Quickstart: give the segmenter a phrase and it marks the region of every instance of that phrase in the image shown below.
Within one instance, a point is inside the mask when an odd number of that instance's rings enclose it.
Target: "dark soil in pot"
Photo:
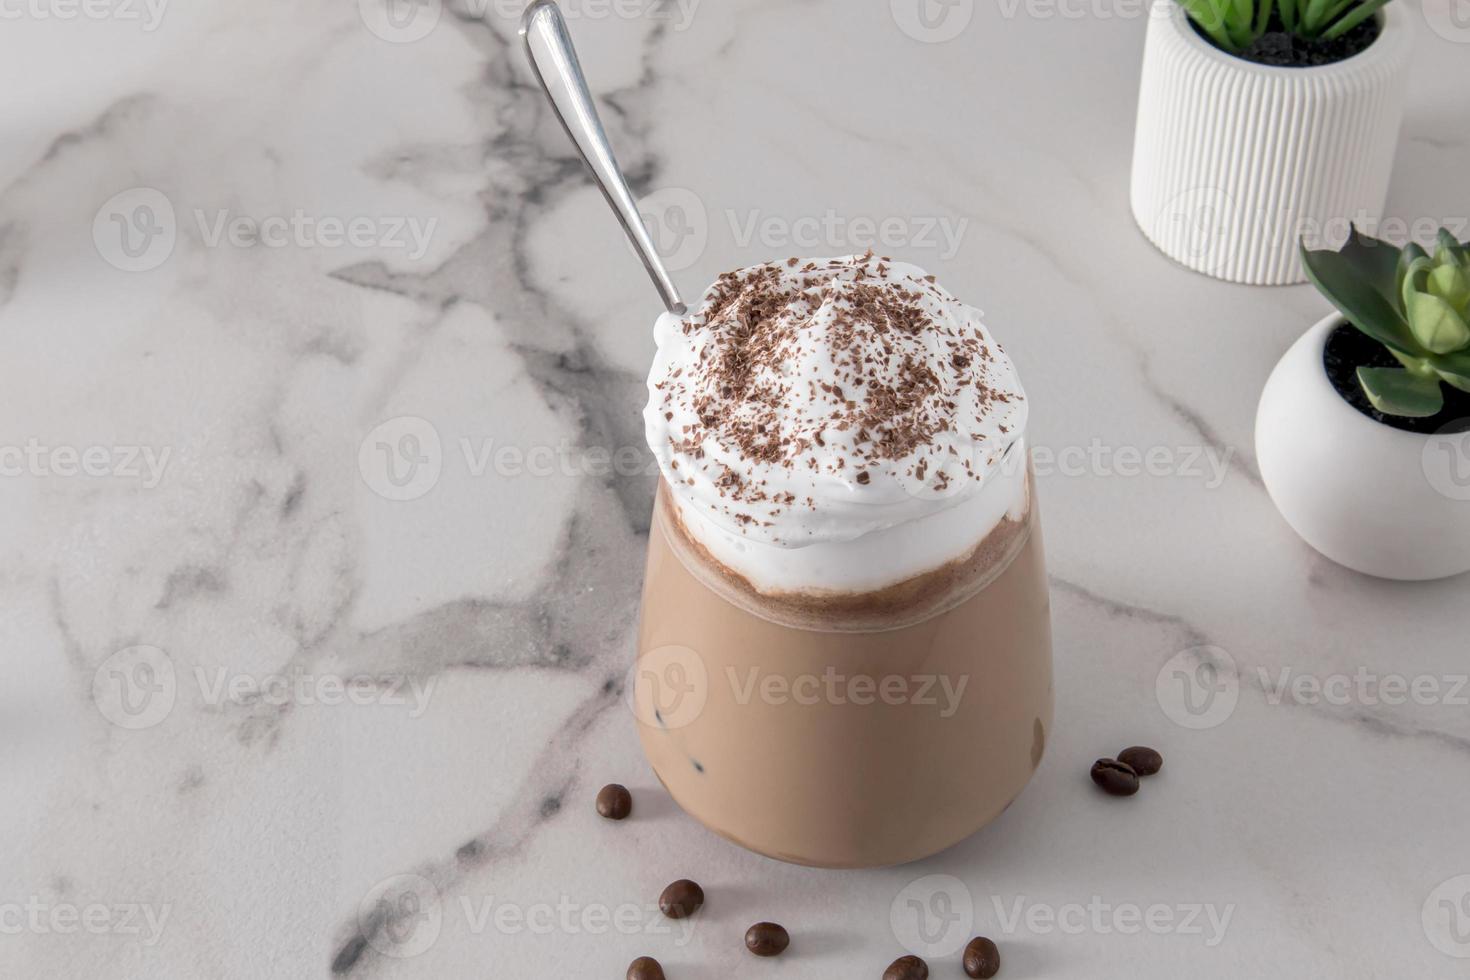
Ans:
[[[1385,415],[1374,408],[1359,383],[1356,372],[1359,367],[1402,367],[1397,360],[1380,344],[1345,322],[1334,329],[1325,346],[1323,359],[1327,376],[1340,396],[1360,413],[1378,422],[1403,431],[1426,434],[1470,431],[1470,394],[1446,384],[1440,384],[1445,397],[1445,407],[1438,415],[1427,418],[1407,418]]]
[[[1310,40],[1297,37],[1286,31],[1277,14],[1273,14],[1268,30],[1251,46],[1237,56],[1254,63],[1277,67],[1315,67],[1337,63],[1362,52],[1372,45],[1382,31],[1378,17],[1371,17],[1339,37],[1331,40]],[[1190,20],[1200,37],[1213,46],[1214,42]]]

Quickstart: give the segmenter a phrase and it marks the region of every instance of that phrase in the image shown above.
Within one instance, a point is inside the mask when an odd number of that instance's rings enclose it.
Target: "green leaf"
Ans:
[[[1395,302],[1398,309],[1403,313],[1403,306],[1404,284],[1415,265],[1421,259],[1428,260],[1429,256],[1421,246],[1411,241],[1402,249],[1395,276],[1395,285],[1391,297]]]
[[[1459,264],[1464,264],[1467,257],[1467,253],[1470,249],[1465,245],[1458,242],[1446,228],[1441,228],[1438,233],[1437,242],[1437,252],[1446,252]]]
[[[1261,0],[1252,32],[1254,38],[1260,38],[1268,28],[1273,8],[1273,0]]]
[[[1410,325],[1417,340],[1432,353],[1443,354],[1458,351],[1470,344],[1470,327],[1452,306],[1442,298],[1431,293],[1415,291],[1406,295]]]
[[[1398,287],[1397,273],[1402,250],[1391,243],[1373,238],[1361,232],[1353,225],[1343,247],[1338,253],[1346,259],[1379,291],[1390,298],[1397,294]]]
[[[1370,17],[1386,4],[1389,0],[1368,0],[1358,8],[1339,20],[1323,33],[1322,38],[1328,40],[1337,38],[1351,30]]]
[[[1449,374],[1464,378],[1470,378],[1470,349],[1446,354],[1430,355],[1426,362],[1430,367],[1442,375]]]
[[[1307,0],[1306,6],[1302,18],[1300,34],[1307,37],[1314,37],[1320,32],[1328,6],[1330,0]]]
[[[1217,5],[1209,0],[1178,0],[1191,18],[1210,38],[1218,46],[1233,53],[1239,53],[1239,49],[1225,26],[1223,12]]]
[[[1358,379],[1373,406],[1382,413],[1399,417],[1420,418],[1432,417],[1443,409],[1443,394],[1438,379],[1421,377],[1403,369],[1362,367],[1357,370]]]
[[[1425,375],[1435,372],[1436,368],[1427,359],[1407,355],[1391,348],[1386,348],[1391,355],[1407,369],[1416,374]]]
[[[1298,0],[1280,0],[1280,9],[1282,21],[1288,32],[1295,34],[1297,23],[1297,6]]]
[[[1458,375],[1453,373],[1441,371],[1438,375],[1443,381],[1460,390],[1470,393],[1470,377]]]
[[[1430,293],[1443,299],[1457,310],[1465,310],[1470,303],[1470,277],[1457,263],[1436,264],[1428,275],[1427,286]]]
[[[1302,249],[1302,259],[1307,276],[1323,295],[1355,326],[1370,337],[1390,348],[1412,357],[1424,357],[1429,353],[1420,346],[1396,306],[1371,279],[1382,278],[1381,268],[1387,267],[1390,284],[1397,264],[1397,251],[1384,244],[1384,251],[1356,244],[1351,240],[1342,252]]]

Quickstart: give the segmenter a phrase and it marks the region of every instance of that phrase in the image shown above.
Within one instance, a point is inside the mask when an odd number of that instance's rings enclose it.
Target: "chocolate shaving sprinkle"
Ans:
[[[870,252],[862,257],[804,262],[795,258],[723,274],[710,289],[700,309],[682,320],[682,332],[698,350],[698,369],[684,377],[677,371],[653,386],[665,420],[698,420],[670,434],[670,449],[685,459],[704,460],[707,446],[714,458],[702,465],[706,480],[718,489],[726,515],[744,527],[756,521],[738,505],[762,504],[761,515],[774,516],[799,504],[795,494],[768,490],[760,466],[739,473],[717,460],[741,460],[783,471],[830,475],[866,488],[878,473],[890,473],[944,490],[953,479],[983,480],[985,467],[929,465],[976,441],[985,417],[1022,397],[990,386],[997,355],[979,325],[966,315],[937,317],[930,311],[967,309],[928,276]],[[960,401],[975,408],[975,417],[959,409]],[[801,505],[815,509],[815,500],[807,496]]]

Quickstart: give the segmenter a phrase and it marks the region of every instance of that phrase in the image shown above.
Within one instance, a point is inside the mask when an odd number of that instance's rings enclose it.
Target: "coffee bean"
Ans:
[[[790,941],[789,932],[781,925],[771,922],[760,922],[750,927],[745,935],[745,944],[748,950],[756,956],[767,957],[778,956],[788,948]]]
[[[700,909],[706,899],[703,890],[697,883],[687,879],[681,879],[666,886],[659,899],[659,906],[664,915],[672,919],[682,919],[692,915]]]
[[[1125,763],[1110,759],[1099,759],[1091,768],[1091,779],[1108,794],[1118,796],[1131,796],[1139,790],[1139,780],[1136,771]]]
[[[659,962],[651,957],[644,956],[636,959],[630,964],[626,976],[626,980],[665,980],[665,974]]]
[[[906,955],[894,961],[885,971],[883,975],[883,980],[927,980],[929,973],[927,965],[921,958],[911,955]]]
[[[1163,766],[1163,759],[1160,753],[1153,749],[1142,746],[1134,746],[1126,749],[1118,755],[1118,761],[1125,763],[1134,769],[1138,776],[1144,777],[1158,773]]]
[[[964,971],[968,977],[986,980],[996,976],[1000,968],[1000,956],[996,943],[985,937],[975,937],[965,948],[962,961]]]
[[[613,820],[622,820],[630,815],[632,807],[631,793],[623,786],[618,784],[610,784],[603,787],[596,799],[596,810],[602,817]]]

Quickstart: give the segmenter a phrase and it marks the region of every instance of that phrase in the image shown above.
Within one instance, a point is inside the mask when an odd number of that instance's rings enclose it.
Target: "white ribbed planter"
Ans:
[[[1304,282],[1296,244],[1304,233],[1325,248],[1346,234],[1348,221],[1378,220],[1385,201],[1401,122],[1404,82],[1412,40],[1411,18],[1403,0],[1386,5],[1381,16],[1382,32],[1368,50],[1336,64],[1310,68],[1282,68],[1257,65],[1218,50],[1195,31],[1177,0],[1155,0],[1147,32],[1132,171],[1131,200],[1134,216],[1145,234],[1167,255],[1189,268],[1226,280],[1257,285]]]
[[[1264,484],[1282,516],[1305,541],[1331,560],[1366,574],[1400,580],[1427,580],[1470,572],[1470,432],[1426,435],[1398,430],[1359,413],[1336,392],[1324,369],[1324,349],[1330,335],[1343,321],[1336,312],[1315,325],[1291,347],[1271,374],[1259,403],[1255,436],[1257,459]]]

